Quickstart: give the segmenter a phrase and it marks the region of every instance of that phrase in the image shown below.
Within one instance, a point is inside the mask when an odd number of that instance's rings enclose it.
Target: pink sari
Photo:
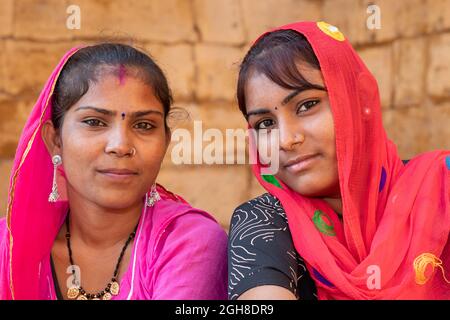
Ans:
[[[274,176],[262,176],[260,163],[253,166],[253,172],[261,185],[280,200],[287,214],[290,229],[296,249],[303,258],[317,286],[319,299],[450,299],[450,285],[448,281],[450,270],[450,244],[448,240],[450,227],[450,151],[434,151],[417,156],[404,166],[397,153],[396,146],[387,138],[382,122],[379,95],[376,81],[349,43],[337,29],[324,23],[302,22],[281,27],[275,30],[291,29],[303,34],[310,43],[319,61],[327,90],[334,119],[339,180],[343,206],[343,223],[327,203],[321,199],[304,197],[296,193]]]
[[[58,77],[66,62],[80,48],[75,48],[66,53],[48,80],[24,128],[18,146],[11,174],[8,205],[6,219],[0,219],[0,299],[56,299],[50,263],[50,254],[53,243],[67,213],[68,203],[64,195],[65,182],[63,172],[58,173],[58,187],[63,191],[61,201],[49,203],[48,198],[52,183],[53,167],[40,133],[42,124],[51,117],[51,97]],[[162,199],[153,207],[145,209],[141,216],[128,268],[120,280],[121,290],[116,299],[226,299],[227,268],[226,257],[227,236],[212,216],[205,212],[193,208],[181,198],[158,186],[158,190]],[[60,284],[64,294],[65,284]]]

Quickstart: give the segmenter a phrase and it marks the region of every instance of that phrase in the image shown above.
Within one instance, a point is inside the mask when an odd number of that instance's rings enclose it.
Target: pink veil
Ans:
[[[62,197],[57,203],[48,203],[48,197],[52,187],[53,169],[52,161],[41,136],[42,123],[51,118],[51,98],[56,82],[61,71],[67,61],[81,47],[76,47],[67,52],[63,57],[47,81],[26,123],[19,141],[13,165],[10,182],[6,221],[9,241],[5,241],[8,259],[3,259],[2,264],[10,264],[2,267],[0,270],[7,270],[0,281],[0,298],[7,299],[29,299],[38,298],[40,262],[49,251],[65,216],[68,206],[64,196],[65,182],[60,170],[58,180],[58,187],[61,191]]]

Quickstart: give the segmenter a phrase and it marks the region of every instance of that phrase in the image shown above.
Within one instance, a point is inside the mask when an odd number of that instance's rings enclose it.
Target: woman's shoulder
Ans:
[[[189,233],[207,234],[214,235],[219,237],[226,236],[225,232],[221,225],[217,222],[213,216],[206,212],[192,207],[188,211],[181,215],[175,218],[171,223],[172,229],[178,228],[184,232]]]
[[[162,199],[155,208],[152,222],[155,234],[165,234],[165,237],[169,237],[176,234],[179,240],[197,241],[201,237],[207,237],[212,240],[223,239],[227,238],[226,232],[213,216],[206,211],[192,207],[188,202],[181,202],[171,199]]]
[[[254,219],[266,221],[269,221],[273,224],[283,226],[287,225],[287,217],[284,209],[280,201],[274,196],[269,193],[265,193],[248,201],[238,206],[234,211],[231,220],[231,226],[238,222],[250,219]]]
[[[265,193],[243,203],[239,206],[235,210],[249,208],[257,208],[269,210],[273,210],[277,212],[284,213],[284,210],[281,204],[280,200],[273,195],[269,193]]]

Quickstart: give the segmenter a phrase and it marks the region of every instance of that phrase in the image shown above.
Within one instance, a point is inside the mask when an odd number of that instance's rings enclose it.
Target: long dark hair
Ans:
[[[62,125],[66,113],[89,89],[90,85],[97,82],[106,73],[115,74],[119,74],[124,66],[127,72],[152,87],[157,98],[163,106],[165,119],[166,129],[167,127],[167,117],[171,109],[173,101],[172,94],[165,76],[162,70],[153,60],[150,56],[128,45],[117,43],[103,43],[80,49],[69,59],[61,72],[56,84],[52,99],[53,106],[52,111],[52,122],[55,129],[59,129]]]
[[[261,73],[268,77],[273,82],[282,87],[293,90],[302,89],[314,89],[325,90],[325,88],[311,83],[306,80],[299,71],[297,66],[299,62],[305,62],[315,69],[320,70],[320,64],[311,46],[305,37],[299,33],[293,30],[280,30],[266,34],[248,51],[241,64],[239,74],[237,86],[237,97],[239,108],[244,115],[246,115],[245,92],[245,86],[248,79],[253,72]]]

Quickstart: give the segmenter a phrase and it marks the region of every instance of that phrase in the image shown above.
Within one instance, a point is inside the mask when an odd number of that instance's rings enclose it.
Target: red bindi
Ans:
[[[122,63],[119,68],[119,84],[122,85],[125,83],[126,72],[126,68],[125,67]]]

